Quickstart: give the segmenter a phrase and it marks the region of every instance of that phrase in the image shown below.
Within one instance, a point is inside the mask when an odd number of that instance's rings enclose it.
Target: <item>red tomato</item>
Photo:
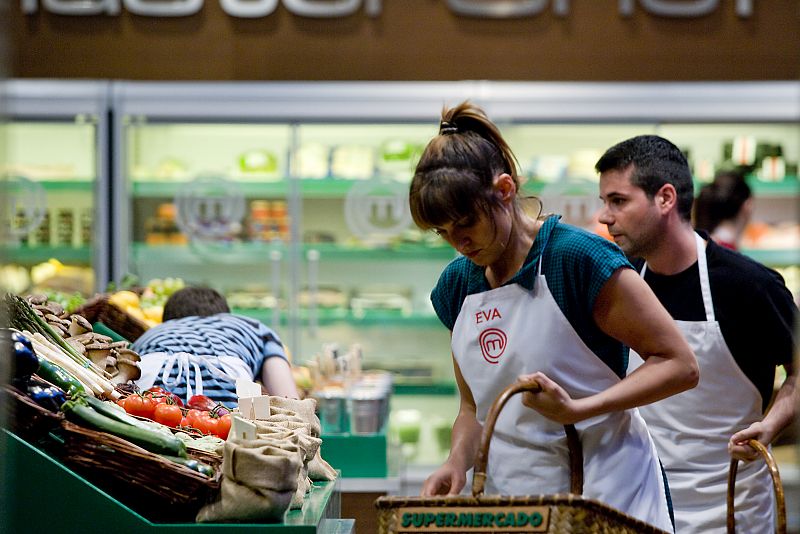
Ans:
[[[218,418],[213,418],[206,414],[200,416],[193,426],[199,430],[204,434],[212,434],[216,435],[218,426]]]
[[[189,422],[186,417],[182,417],[180,424],[181,427],[187,427],[191,426]]]
[[[182,412],[178,406],[173,404],[161,403],[156,406],[154,412],[154,420],[157,422],[169,427],[174,428],[178,426],[183,418]]]
[[[227,439],[230,430],[231,424],[231,418],[230,414],[226,414],[218,418],[216,435],[222,439]]]
[[[185,417],[187,420],[190,426],[195,426],[195,424],[203,414],[204,412],[194,409],[189,409]]]
[[[155,410],[159,403],[152,395],[144,395],[143,398],[143,411],[142,416],[150,419],[154,419]]]
[[[137,416],[145,416],[144,414],[148,412],[144,405],[145,399],[140,395],[133,394],[135,395],[129,395],[124,401],[123,407],[129,414]]]
[[[194,395],[189,398],[187,405],[191,408],[196,409],[207,411],[213,410],[217,405],[212,399],[204,395]]]
[[[174,393],[170,392],[163,388],[158,386],[154,386],[147,390],[144,395],[146,395],[151,393],[153,397],[159,400],[159,402],[165,402],[167,398],[171,398],[174,404],[175,404],[183,408],[184,404],[180,397]]]

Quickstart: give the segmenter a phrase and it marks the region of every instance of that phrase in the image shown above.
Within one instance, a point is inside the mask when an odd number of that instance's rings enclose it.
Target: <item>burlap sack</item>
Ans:
[[[320,422],[315,412],[316,408],[316,400],[312,398],[308,398],[301,400],[282,397],[270,396],[270,409],[271,415],[284,414],[288,412],[292,412],[298,416],[304,421],[310,425],[311,435],[315,437],[319,437],[321,432],[321,427]]]
[[[257,490],[238,483],[224,476],[221,483],[220,492],[220,500],[205,506],[198,513],[195,520],[199,523],[218,522],[239,522],[258,523],[281,522],[285,511],[289,508],[296,491],[276,491],[265,489]]]
[[[308,475],[311,480],[320,481],[332,481],[336,479],[338,474],[336,470],[321,457],[321,449],[318,448],[314,457],[307,463]]]
[[[229,521],[280,521],[298,491],[298,484],[301,473],[305,473],[304,462],[305,451],[297,445],[297,436],[291,435],[279,440],[264,436],[254,440],[244,440],[232,439],[226,442],[223,452],[222,472],[223,476],[219,496],[219,500],[202,508],[196,518],[198,522]]]

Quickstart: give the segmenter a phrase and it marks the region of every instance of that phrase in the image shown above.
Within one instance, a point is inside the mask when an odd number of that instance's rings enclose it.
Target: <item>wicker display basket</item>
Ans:
[[[193,521],[195,515],[203,505],[215,499],[220,486],[221,471],[219,467],[222,459],[215,460],[213,455],[189,449],[189,456],[215,468],[215,476],[210,478],[182,465],[177,464],[114,435],[89,429],[64,420],[61,424],[61,434],[64,440],[62,460],[86,477],[89,481],[113,495],[119,500],[152,520],[159,522]]]
[[[101,322],[112,330],[131,342],[135,341],[149,328],[147,324],[140,320],[130,315],[121,309],[109,302],[110,294],[100,294],[88,300],[81,306],[72,313],[85,317],[90,323]]]
[[[582,451],[576,431],[572,425],[565,426],[570,456],[571,477],[569,494],[518,496],[484,495],[488,451],[497,417],[505,404],[512,395],[525,391],[538,391],[539,385],[515,383],[504,390],[496,399],[488,413],[475,464],[471,496],[403,497],[381,497],[376,501],[380,534],[427,533],[520,533],[665,534],[665,532],[598,501],[582,498],[583,478],[583,464]],[[415,517],[422,526],[413,526]],[[466,519],[473,526],[462,526]],[[504,524],[498,525],[500,519]]]
[[[1,405],[5,407],[8,427],[14,434],[29,442],[35,442],[47,436],[50,431],[59,427],[64,418],[63,414],[52,412],[38,405],[26,395],[12,386],[8,385],[0,388],[0,394],[3,398]]]
[[[776,499],[776,517],[775,530],[777,534],[786,534],[787,530],[787,523],[784,492],[777,464],[772,454],[767,447],[756,440],[752,439],[748,441],[750,446],[757,450],[766,463],[772,479],[774,492]],[[739,460],[732,459],[730,465],[728,479],[727,504],[727,530],[728,534],[735,534],[735,512],[734,508],[735,486]]]

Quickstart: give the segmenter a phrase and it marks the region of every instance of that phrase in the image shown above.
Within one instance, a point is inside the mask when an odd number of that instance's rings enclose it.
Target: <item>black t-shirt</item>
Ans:
[[[708,242],[706,253],[714,312],[724,339],[738,365],[761,393],[765,410],[771,398],[775,374],[775,367],[792,361],[794,346],[793,331],[797,308],[780,274],[743,255],[720,246],[709,240],[708,234],[700,233]],[[674,319],[686,321],[704,321],[705,315],[700,285],[698,265],[696,262],[683,272],[673,275],[661,275],[647,268],[645,280]],[[641,271],[643,260],[632,260],[637,271]]]

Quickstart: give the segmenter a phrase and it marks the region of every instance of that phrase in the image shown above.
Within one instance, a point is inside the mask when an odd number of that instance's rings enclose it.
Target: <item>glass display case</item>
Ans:
[[[85,297],[104,287],[110,276],[108,197],[109,192],[108,139],[108,82],[83,81],[9,80],[0,83],[0,101],[5,119],[0,125],[0,142],[4,205],[3,222],[3,289],[15,292],[57,292],[66,303],[78,294]]]
[[[444,422],[452,421],[458,408],[449,351],[449,334],[436,318],[428,300],[428,293],[455,252],[435,237],[415,230],[407,206],[408,183],[420,150],[437,131],[440,109],[468,98],[481,105],[498,124],[517,155],[525,182],[524,192],[542,198],[544,212],[562,213],[565,221],[602,233],[595,217],[599,204],[594,163],[607,147],[633,135],[652,133],[668,137],[687,153],[699,186],[728,163],[747,164],[756,198],[755,223],[744,252],[782,271],[792,291],[800,291],[800,242],[797,165],[800,155],[800,86],[797,82],[640,84],[524,83],[475,81],[444,83],[171,83],[117,82],[113,83],[113,199],[113,280],[133,272],[143,281],[173,277],[223,290],[235,311],[255,316],[278,331],[300,364],[336,343],[343,352],[359,344],[365,367],[393,371],[396,393],[411,392],[418,396],[394,400],[407,423],[418,410],[437,422],[433,431],[397,433],[419,437],[406,448],[412,462],[432,464],[446,454]]]

